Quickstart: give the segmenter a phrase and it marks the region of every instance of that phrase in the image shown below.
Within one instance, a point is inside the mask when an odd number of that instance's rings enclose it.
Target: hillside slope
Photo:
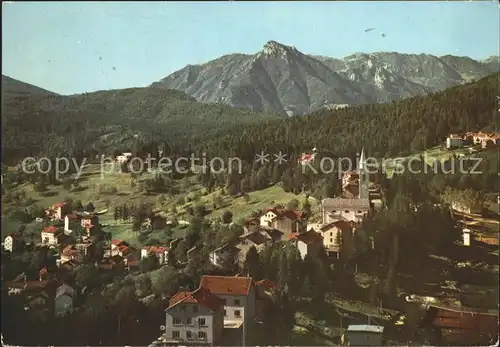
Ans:
[[[211,103],[223,103],[256,111],[273,110],[291,115],[300,115],[324,108],[335,108],[335,105],[350,105],[387,102],[406,97],[427,94],[484,77],[500,70],[497,57],[491,57],[484,61],[476,61],[470,58],[447,55],[442,57],[425,54],[403,54],[392,52],[383,52],[370,54],[358,53],[339,59],[304,54],[295,48],[270,40],[264,45],[263,49],[254,55],[236,54],[226,55],[201,65],[190,65],[151,85],[183,91],[202,102]]]
[[[207,137],[212,135],[216,132],[238,124],[257,122],[269,118],[273,119],[283,117],[278,115],[257,113],[246,110],[239,110],[223,105],[208,105],[196,102],[193,98],[181,92],[150,87],[105,91],[67,96],[53,95],[39,98],[25,95],[18,96],[4,95],[2,119],[2,147],[4,158],[19,158],[26,155],[44,154],[61,155],[70,153],[74,150],[87,150],[92,148],[98,151],[104,151],[109,148],[130,148],[136,139],[156,137],[168,139],[169,143],[188,143],[191,136]]]
[[[22,82],[7,76],[2,75],[2,98],[9,97],[31,96],[33,97],[37,96],[42,96],[57,95],[56,93],[43,89],[27,83]]]

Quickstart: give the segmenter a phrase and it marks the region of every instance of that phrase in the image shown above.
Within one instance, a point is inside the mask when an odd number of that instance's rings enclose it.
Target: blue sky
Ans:
[[[449,2],[331,2],[67,2],[2,3],[2,74],[63,94],[148,85],[189,64],[199,64],[225,54],[236,52],[252,54],[258,52],[267,41],[272,40],[295,46],[303,53],[340,57],[360,52],[394,51],[404,53],[450,54],[482,59],[499,53],[499,6],[495,1]],[[377,28],[365,34],[364,29],[372,27]]]

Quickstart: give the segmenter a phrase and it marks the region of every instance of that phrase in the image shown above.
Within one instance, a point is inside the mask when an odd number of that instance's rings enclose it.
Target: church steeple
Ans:
[[[359,196],[357,196],[361,199],[368,199],[369,197],[369,179],[368,174],[366,171],[366,165],[365,161],[366,161],[364,152],[364,148],[362,148],[358,166],[359,182]]]

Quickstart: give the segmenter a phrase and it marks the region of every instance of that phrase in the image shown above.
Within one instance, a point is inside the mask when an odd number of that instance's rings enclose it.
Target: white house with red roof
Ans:
[[[68,211],[67,212],[68,204],[65,202],[58,202],[51,206],[49,209],[45,210],[45,212],[48,218],[52,220],[62,220]]]
[[[224,319],[223,315],[224,301],[204,288],[200,287],[194,291],[185,291],[179,292],[172,297],[169,302],[169,306],[165,310],[166,316],[164,342],[176,344],[214,345],[219,341],[222,336],[224,325]]]
[[[168,260],[168,254],[169,250],[168,247],[162,246],[143,246],[141,250],[141,259],[146,258],[151,255],[155,255],[159,261],[159,264],[162,265],[167,264]]]
[[[241,323],[245,320],[255,316],[255,303],[256,298],[255,287],[251,277],[214,276],[204,275],[200,282],[200,287],[209,291],[224,301],[224,321],[226,326],[232,326]]]
[[[56,227],[51,225],[52,226],[48,226],[43,229],[42,228],[41,235],[42,243],[46,244],[47,245],[58,245],[59,243],[59,237],[62,233],[63,234],[62,230]]]

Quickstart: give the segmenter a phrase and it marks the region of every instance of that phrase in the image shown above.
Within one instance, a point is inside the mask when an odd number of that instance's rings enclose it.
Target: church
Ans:
[[[345,172],[342,177],[342,194],[337,197],[323,199],[321,208],[322,216],[322,221],[318,224],[310,224],[307,229],[313,229],[322,234],[326,251],[338,252],[340,238],[344,246],[349,247],[345,243],[352,239],[356,229],[361,224],[363,220],[372,210],[372,205],[370,199],[370,176],[366,164],[364,149],[361,153],[357,170]],[[341,233],[343,237],[337,237],[337,233]]]

